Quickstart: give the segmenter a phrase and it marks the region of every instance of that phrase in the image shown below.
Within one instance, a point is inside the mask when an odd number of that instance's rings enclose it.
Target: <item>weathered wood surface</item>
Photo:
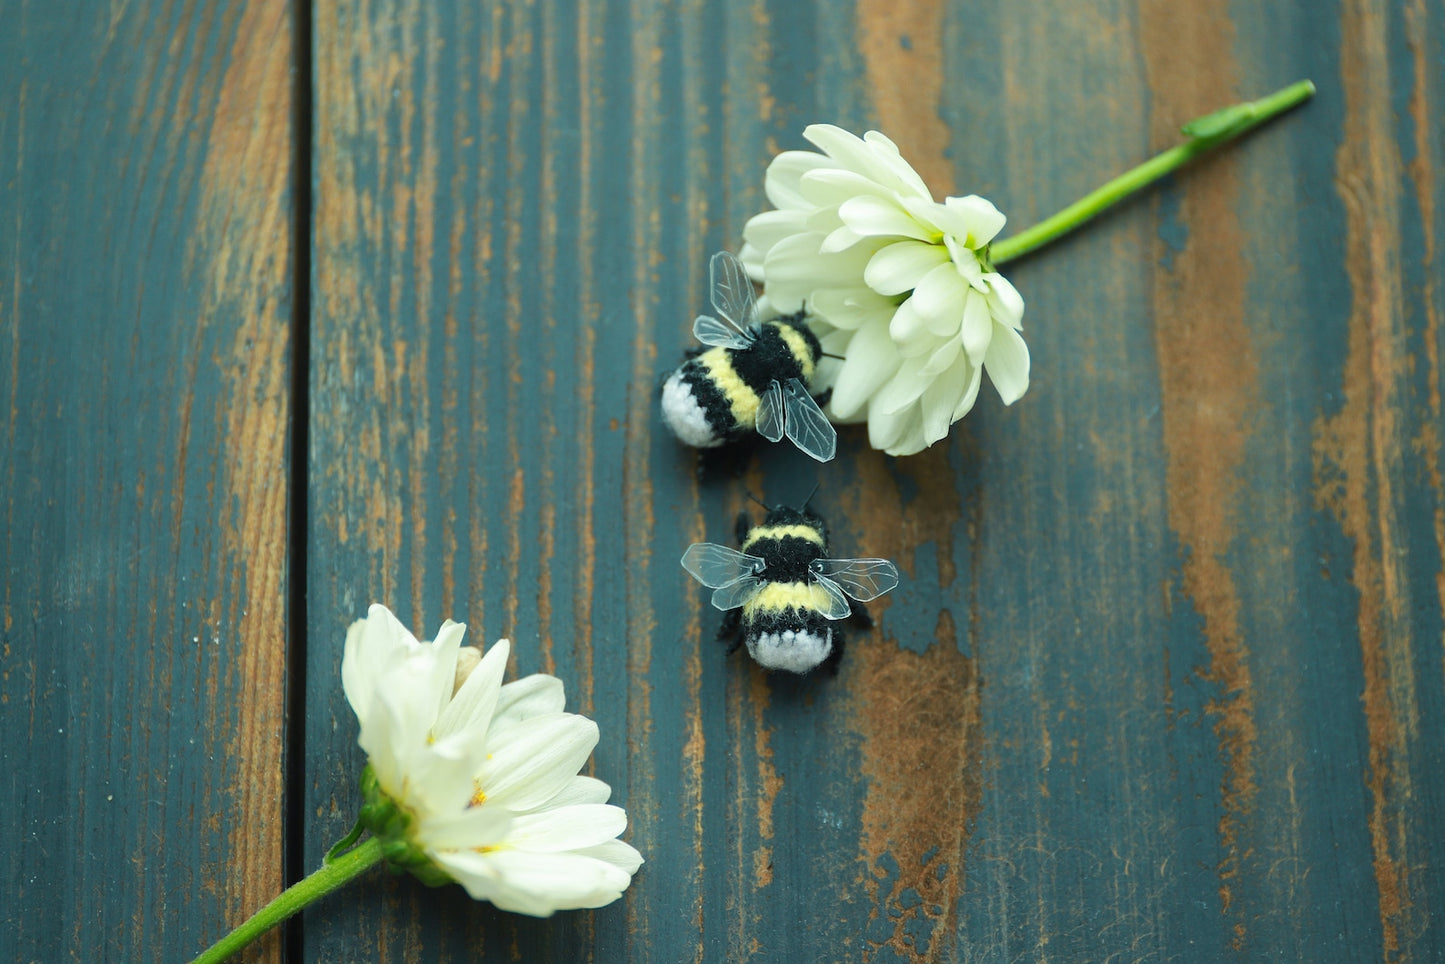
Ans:
[[[17,960],[184,959],[278,889],[289,835],[309,870],[354,817],[360,752],[338,677],[344,627],[378,599],[427,635],[447,616],[469,622],[474,639],[513,638],[517,671],[552,670],[603,733],[591,771],[612,784],[647,863],[618,905],[534,922],[379,873],[302,917],[304,960],[1440,960],[1445,949],[1435,914],[1445,895],[1445,518],[1437,188],[1445,81],[1445,12],[1427,1],[1035,3],[315,2],[309,43],[285,3],[49,5],[0,2],[0,491],[4,492],[0,803],[12,814],[0,946]],[[1034,387],[1007,410],[989,393],[948,443],[908,460],[878,456],[852,431],[828,467],[775,448],[702,479],[655,415],[657,376],[678,361],[705,290],[705,260],[761,208],[766,161],[814,120],[889,132],[938,193],[983,193],[1021,228],[1171,142],[1180,121],[1308,75],[1321,87],[1313,103],[1007,272],[1026,298]],[[906,576],[833,679],[770,679],[713,641],[717,617],[676,563],[690,541],[726,541],[746,494],[796,502],[816,483],[842,549],[898,559]],[[309,405],[303,545],[287,545],[287,411]],[[286,632],[287,561],[305,560],[304,632]],[[290,392],[292,325],[308,323],[308,397]],[[305,716],[285,728],[287,660],[305,658]],[[292,278],[291,215],[310,225],[310,277]],[[292,151],[309,160],[310,207],[294,211]],[[310,73],[312,113],[293,129],[293,81]],[[283,786],[288,748],[304,784]],[[274,935],[251,958],[284,956]]]
[[[292,20],[287,3],[60,4],[0,2],[0,439],[0,658],[0,809],[4,814],[0,955],[16,962],[185,960],[282,885],[289,378],[291,318]]]
[[[1429,918],[1442,890],[1442,657],[1439,309],[1435,255],[1441,10],[1425,4],[1231,5],[1222,2],[1073,4],[1048,4],[322,3],[317,5],[308,740],[313,860],[351,818],[354,726],[335,682],[342,628],[376,597],[429,633],[448,615],[516,641],[518,671],[555,670],[603,729],[594,772],[614,785],[648,861],[624,904],[540,924],[398,882],[307,918],[308,950],[329,959],[377,933],[399,957],[528,959],[1006,960],[1435,959],[1445,946]],[[820,470],[783,451],[762,451],[739,478],[699,478],[654,414],[657,374],[677,361],[705,292],[705,260],[763,206],[762,169],[815,119],[887,130],[939,193],[985,193],[1021,227],[1171,142],[1184,119],[1307,75],[1322,87],[1309,107],[1009,272],[1027,299],[1035,386],[1012,410],[987,399],[947,445],[895,463],[846,433],[838,461]],[[716,618],[675,562],[690,541],[725,538],[748,489],[772,501],[799,500],[816,482],[847,547],[900,560],[908,578],[834,680],[770,680],[711,641]]]

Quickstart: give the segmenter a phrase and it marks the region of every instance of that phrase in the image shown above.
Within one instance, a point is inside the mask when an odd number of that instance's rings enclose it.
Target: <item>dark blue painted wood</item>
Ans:
[[[209,4],[51,4],[19,1],[0,8],[0,363],[0,654],[0,809],[6,814],[0,947],[14,961],[185,960],[282,885],[288,378],[291,217],[290,18],[284,2],[218,10]],[[252,959],[279,957],[274,937]]]
[[[1441,724],[1445,710],[1438,176],[1441,12],[1420,0],[1343,0],[1299,9],[1195,0],[1181,4],[782,3],[314,4],[314,77],[306,635],[288,639],[285,626],[292,25],[284,6],[125,5],[83,15],[14,0],[0,10],[0,419],[5,577],[0,607],[3,801],[17,817],[0,942],[19,959],[182,959],[280,888],[283,821],[302,824],[308,869],[352,821],[360,756],[338,675],[345,626],[378,599],[427,635],[447,616],[469,621],[475,639],[514,638],[517,672],[554,671],[603,732],[591,771],[612,784],[647,862],[624,901],[599,911],[527,921],[379,872],[304,916],[305,957],[429,960],[1432,960],[1440,957]],[[1025,296],[1035,384],[1012,409],[988,395],[944,446],[892,461],[847,431],[831,466],[766,449],[703,476],[656,419],[656,378],[678,360],[705,292],[705,261],[763,207],[762,170],[814,120],[889,132],[940,194],[985,193],[1021,228],[1168,143],[1186,118],[1308,75],[1320,85],[1313,103],[1007,272]],[[833,680],[769,679],[713,642],[717,616],[675,563],[690,541],[726,539],[747,492],[786,502],[817,484],[840,547],[898,559],[906,578]],[[306,649],[303,807],[281,805],[287,647]]]

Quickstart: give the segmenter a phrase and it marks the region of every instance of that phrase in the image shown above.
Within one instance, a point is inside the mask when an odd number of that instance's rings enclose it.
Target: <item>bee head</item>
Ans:
[[[805,505],[799,508],[781,506],[770,508],[766,517],[764,525],[769,527],[780,526],[805,525],[816,529],[821,533],[825,531],[825,525],[821,517]]]

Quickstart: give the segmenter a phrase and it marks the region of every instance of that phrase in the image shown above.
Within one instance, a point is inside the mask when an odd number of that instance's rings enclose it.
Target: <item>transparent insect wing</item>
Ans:
[[[695,320],[693,328],[694,337],[704,345],[737,349],[748,348],[755,339],[746,331],[741,331],[711,316],[698,316]]]
[[[726,586],[716,589],[712,595],[711,604],[719,610],[725,611],[745,605],[762,587],[763,582],[755,576],[747,576]]]
[[[771,442],[778,442],[784,435],[786,403],[783,387],[777,380],[773,380],[760,398],[757,413],[757,431]]]
[[[766,566],[765,560],[722,545],[707,543],[692,544],[682,557],[681,564],[688,573],[708,588],[721,589],[760,573]]]
[[[827,597],[826,606],[819,608],[819,612],[827,619],[836,620],[848,617],[852,611],[851,606],[842,588],[831,580],[814,572],[814,584],[823,589]]]
[[[799,379],[792,378],[782,388],[786,434],[804,453],[821,462],[830,461],[835,455],[837,438],[835,429]]]
[[[899,581],[898,571],[895,565],[887,560],[876,558],[856,559],[816,559],[810,565],[810,571],[821,581],[834,581],[850,596],[860,601],[869,601],[895,588]]]
[[[728,251],[720,251],[712,256],[710,263],[711,297],[714,307],[724,320],[728,321],[740,331],[744,331],[753,323],[756,305],[754,286],[741,262]]]

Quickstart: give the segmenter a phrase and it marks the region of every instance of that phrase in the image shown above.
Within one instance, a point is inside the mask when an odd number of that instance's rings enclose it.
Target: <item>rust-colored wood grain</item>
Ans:
[[[0,555],[6,568],[0,598],[0,716],[7,778],[0,792],[9,827],[0,944],[14,960],[183,960],[201,950],[283,887],[288,474],[292,268],[292,13],[286,3],[129,5],[83,10],[19,1],[5,5],[0,43],[0,242]],[[280,959],[278,935],[259,946],[249,959]]]

